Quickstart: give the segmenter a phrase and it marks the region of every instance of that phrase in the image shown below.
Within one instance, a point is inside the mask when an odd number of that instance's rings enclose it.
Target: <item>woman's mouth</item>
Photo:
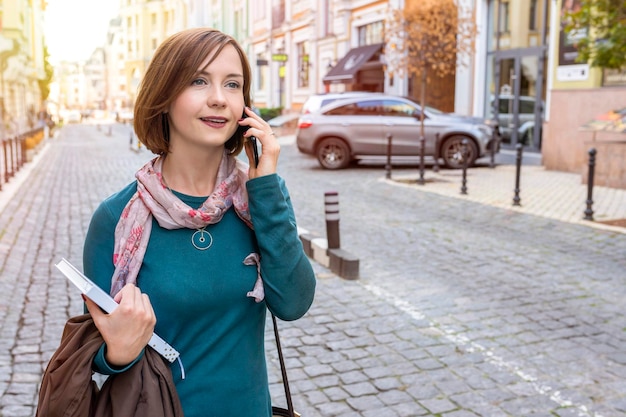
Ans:
[[[204,117],[200,118],[200,120],[207,125],[213,127],[222,127],[225,125],[227,120],[225,118],[217,117]]]

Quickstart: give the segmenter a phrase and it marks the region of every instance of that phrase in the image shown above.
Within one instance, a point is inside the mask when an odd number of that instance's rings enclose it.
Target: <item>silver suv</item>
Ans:
[[[427,107],[423,112],[418,104],[407,98],[379,93],[369,93],[334,101],[318,110],[300,116],[296,133],[296,142],[300,152],[316,156],[321,166],[327,169],[339,169],[347,167],[353,160],[386,158],[388,143],[387,134],[391,135],[391,150],[392,160],[416,160],[420,155],[420,130],[421,118],[424,117],[425,131],[425,156],[431,158],[441,158],[445,166],[452,168],[462,168],[466,154],[468,166],[473,165],[476,159],[485,155],[489,149],[492,131],[484,119],[445,113],[433,108]],[[462,140],[468,138],[467,152],[463,152]]]

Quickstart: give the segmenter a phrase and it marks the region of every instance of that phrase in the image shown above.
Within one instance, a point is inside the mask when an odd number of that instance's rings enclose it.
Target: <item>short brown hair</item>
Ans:
[[[208,56],[213,54],[213,59],[228,45],[233,45],[241,58],[244,80],[243,91],[245,106],[251,106],[250,95],[251,73],[249,62],[242,48],[234,38],[218,30],[209,28],[192,28],[177,33],[169,37],[157,48],[141,82],[134,108],[134,129],[140,141],[152,152],[161,156],[169,152],[169,127],[167,111],[170,105],[192,81],[199,67]],[[224,145],[234,155],[242,151],[244,140],[241,129],[237,129],[235,133]]]

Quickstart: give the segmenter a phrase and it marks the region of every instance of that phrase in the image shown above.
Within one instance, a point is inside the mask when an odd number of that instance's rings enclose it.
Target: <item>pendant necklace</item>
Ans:
[[[213,241],[212,235],[207,231],[205,230],[206,226],[199,229],[195,232],[194,232],[192,236],[191,241],[193,245],[196,249],[201,251],[209,249],[212,245]]]
[[[213,242],[213,238],[209,231],[205,230],[208,225],[201,228],[199,228],[192,234],[191,241],[192,245],[198,250],[203,251],[208,249],[212,246]],[[171,192],[172,191],[167,183],[165,177],[161,172],[161,177],[166,188]]]

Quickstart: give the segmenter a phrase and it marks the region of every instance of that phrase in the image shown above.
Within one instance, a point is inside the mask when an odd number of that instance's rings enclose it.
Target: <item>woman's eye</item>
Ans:
[[[196,79],[194,79],[191,84],[194,85],[202,85],[206,84],[206,81],[204,79],[200,78]]]
[[[229,88],[238,89],[240,86],[240,84],[236,82],[229,82],[225,85]]]

